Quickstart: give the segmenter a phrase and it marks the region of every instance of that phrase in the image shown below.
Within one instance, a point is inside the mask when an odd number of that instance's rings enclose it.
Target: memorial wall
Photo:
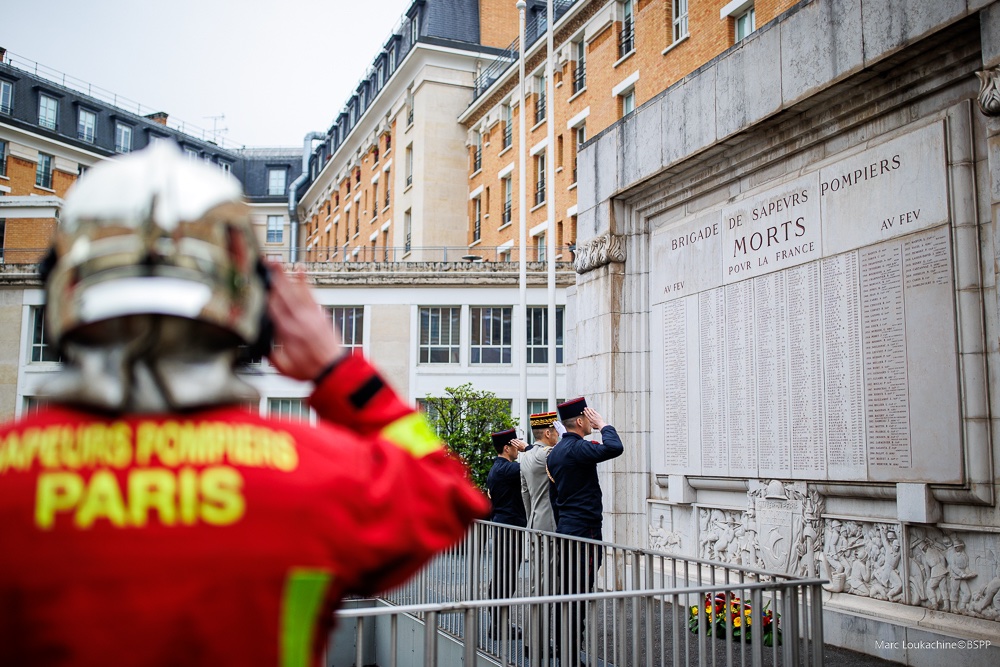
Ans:
[[[729,205],[660,229],[652,218],[651,250],[654,269],[650,274],[651,320],[651,358],[658,380],[652,387],[654,469],[661,473],[824,480],[961,483],[963,479],[954,291],[943,123],[938,121],[877,145],[834,159],[794,180],[747,194]]]
[[[601,405],[625,442],[625,454],[601,469],[605,500],[605,536],[616,542],[824,579],[824,638],[826,642],[911,665],[932,665],[958,657],[968,667],[1000,664],[1000,450],[994,443],[1000,433],[1000,293],[1000,3],[805,0],[588,142],[579,155],[577,286],[568,293],[567,311],[574,317],[567,385]],[[947,654],[899,646],[956,639],[996,640],[988,652]]]

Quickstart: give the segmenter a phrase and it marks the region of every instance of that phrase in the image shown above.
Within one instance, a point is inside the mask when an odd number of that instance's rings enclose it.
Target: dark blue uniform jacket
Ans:
[[[601,540],[601,530],[603,505],[596,464],[622,455],[624,447],[614,427],[606,424],[601,430],[603,443],[585,440],[576,434],[567,432],[548,455],[547,466],[555,487],[554,508],[557,514],[557,532],[564,534]]]
[[[527,527],[527,517],[521,494],[521,486],[520,467],[518,463],[509,461],[499,456],[495,459],[487,478],[487,486],[492,504],[492,509],[490,520],[494,522],[521,527]]]

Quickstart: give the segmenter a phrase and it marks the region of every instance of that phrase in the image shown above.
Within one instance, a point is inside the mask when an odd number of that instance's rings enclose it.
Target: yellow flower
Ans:
[[[741,625],[741,620],[739,616],[735,616],[733,620],[733,626],[736,627],[740,627]]]

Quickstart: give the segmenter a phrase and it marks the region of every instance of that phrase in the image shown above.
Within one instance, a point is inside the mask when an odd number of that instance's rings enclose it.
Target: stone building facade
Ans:
[[[992,2],[804,0],[698,68],[586,143],[579,156],[577,283],[568,295],[575,359],[567,383],[609,409],[627,450],[609,466],[602,483],[613,500],[606,525],[615,542],[673,548],[689,555],[825,577],[825,640],[906,664],[997,664],[1000,629],[1000,526],[997,437],[1000,312],[996,282],[1000,165],[997,148],[1000,6]],[[990,641],[952,654],[926,642]]]

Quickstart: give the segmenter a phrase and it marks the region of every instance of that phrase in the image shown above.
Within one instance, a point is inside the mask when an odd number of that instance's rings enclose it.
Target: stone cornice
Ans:
[[[515,286],[519,283],[517,262],[464,262],[352,262],[344,264],[306,263],[300,265],[317,286],[376,286],[395,287],[480,286]],[[0,287],[43,287],[36,264],[0,264]],[[548,283],[545,262],[528,262],[526,268],[527,285],[535,287],[543,287]],[[556,284],[560,289],[575,284],[576,277],[570,262],[556,262]]]

